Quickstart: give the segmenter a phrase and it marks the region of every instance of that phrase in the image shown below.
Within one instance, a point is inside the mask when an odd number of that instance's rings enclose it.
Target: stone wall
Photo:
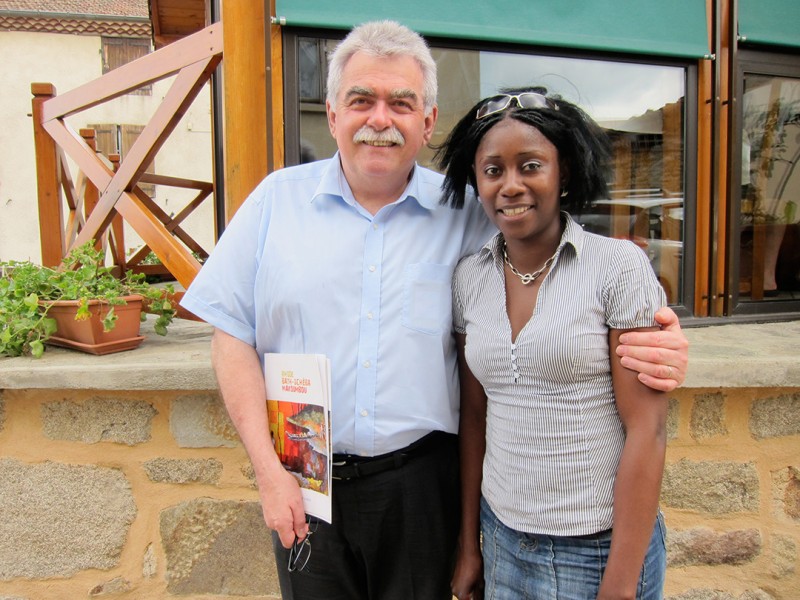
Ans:
[[[215,392],[194,391],[99,391],[63,389],[8,389],[0,392],[0,599],[55,600],[100,597],[148,599],[208,596],[216,598],[279,598],[279,592],[268,533],[263,523],[248,460]],[[671,600],[787,600],[798,598],[800,527],[800,391],[796,388],[757,388],[749,389],[680,389],[670,402],[668,457],[661,502],[669,530],[667,596]]]
[[[800,576],[798,558],[800,539],[800,391],[796,388],[747,388],[743,389],[684,389],[675,394],[671,403],[667,463],[662,489],[662,504],[668,527],[668,560],[667,597],[676,600],[788,600],[800,598]]]
[[[153,335],[148,322],[142,327],[147,340],[134,351],[97,357],[50,347],[42,359],[0,359],[0,600],[77,600],[98,597],[131,600],[279,598],[269,535],[262,519],[249,461],[217,396],[210,362],[208,325],[179,320],[166,338]],[[662,503],[668,529],[668,569],[666,591],[667,600],[797,600],[800,596],[800,367],[797,357],[800,321],[686,329],[691,345],[691,368],[684,387],[671,395],[668,427],[669,437]]]
[[[101,597],[149,599],[211,595],[216,598],[251,598],[272,599],[280,597],[268,532],[263,522],[249,462],[215,392],[126,391],[38,390],[0,390],[0,599],[55,600]]]

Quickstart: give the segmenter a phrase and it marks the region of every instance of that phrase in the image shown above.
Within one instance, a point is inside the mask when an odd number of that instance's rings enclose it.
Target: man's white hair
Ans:
[[[437,67],[426,42],[419,34],[394,21],[386,20],[364,23],[354,28],[336,47],[330,55],[327,82],[327,100],[334,107],[340,90],[344,69],[348,61],[355,53],[360,52],[374,57],[409,56],[419,64],[423,75],[423,98],[425,114],[429,115],[436,102],[438,86],[437,81]]]

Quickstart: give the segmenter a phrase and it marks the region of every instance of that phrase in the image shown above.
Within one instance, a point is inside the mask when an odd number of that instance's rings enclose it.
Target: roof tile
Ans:
[[[149,17],[149,11],[148,0],[0,0],[0,11],[17,11],[82,15],[101,15],[119,17]]]

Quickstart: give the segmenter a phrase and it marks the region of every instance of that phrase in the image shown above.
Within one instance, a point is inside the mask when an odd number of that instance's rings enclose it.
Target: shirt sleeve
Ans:
[[[456,268],[454,272],[452,283],[452,308],[453,328],[456,333],[462,334],[466,334],[466,324],[464,318],[464,309],[462,292],[464,283],[464,261],[462,260]]]
[[[606,324],[613,329],[627,329],[657,326],[654,315],[657,310],[666,304],[666,297],[663,289],[658,281],[646,255],[642,250],[630,241],[617,240],[617,248],[605,281],[604,297]]]
[[[265,179],[249,196],[236,213],[207,260],[181,300],[182,306],[208,323],[249,344],[255,345],[255,283],[269,220],[268,201],[269,180]]]

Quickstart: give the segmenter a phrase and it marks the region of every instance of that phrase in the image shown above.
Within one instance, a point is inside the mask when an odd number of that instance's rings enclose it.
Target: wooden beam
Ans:
[[[283,93],[284,88],[283,73],[282,40],[282,31],[279,23],[270,23],[270,38],[268,52],[270,63],[271,87],[271,105],[266,113],[271,116],[271,138],[270,143],[271,153],[269,167],[271,171],[285,167],[284,126],[284,116]],[[276,16],[275,0],[270,0],[271,16]]]
[[[43,109],[45,102],[56,95],[56,88],[50,83],[33,83],[30,88],[33,95],[32,104],[32,111],[37,172],[37,189],[40,235],[41,261],[44,266],[56,267],[61,262],[65,246],[63,227],[62,205],[59,188],[59,161],[55,142],[43,127]]]
[[[169,233],[162,222],[146,208],[133,192],[123,192],[116,205],[116,209],[141,237],[144,242],[148,245],[182,286],[188,287],[199,270],[201,265],[182,244]]]
[[[197,34],[186,38],[108,72],[102,77],[89,82],[62,95],[56,97],[46,104],[43,117],[45,121],[64,117],[87,109],[123,95],[142,86],[171,76],[193,62],[206,61],[210,55],[218,55],[223,46],[221,24],[217,23],[206,28]]]
[[[224,28],[224,51],[223,74],[224,98],[224,134],[225,210],[226,222],[230,219],[248,195],[267,174],[267,96],[265,42],[265,15],[263,2],[222,2],[222,21]]]

